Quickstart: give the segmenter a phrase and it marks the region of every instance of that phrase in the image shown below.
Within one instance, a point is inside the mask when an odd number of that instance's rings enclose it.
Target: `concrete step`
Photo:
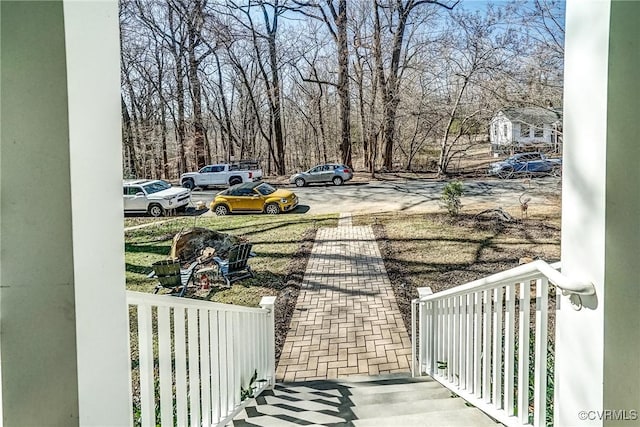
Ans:
[[[355,406],[367,405],[403,403],[410,401],[415,402],[436,399],[446,399],[451,397],[451,392],[445,388],[441,387],[440,388],[430,389],[423,389],[411,391],[407,391],[385,392],[369,394],[356,394],[349,397]]]
[[[401,376],[394,375],[381,377],[360,377],[347,379],[278,384],[273,390],[266,390],[262,395],[250,401],[241,413],[236,416],[230,425],[248,427],[252,426],[281,427],[297,425],[317,426],[390,426],[494,426],[498,424],[475,408],[469,407],[463,399],[453,396],[450,391],[431,378],[410,378],[405,375]]]
[[[399,414],[408,415],[451,410],[466,409],[468,407],[465,401],[459,398],[440,399],[421,401],[411,401],[407,402],[381,405],[379,404],[356,406],[350,409],[358,419],[368,419],[372,418],[397,416]]]
[[[368,384],[364,386],[361,384],[353,384],[349,385],[349,392],[353,395],[360,395],[358,396],[386,393],[406,392],[428,390],[441,390],[442,386],[434,380],[430,381],[408,383],[388,384],[381,383],[375,384]]]
[[[352,421],[352,425],[356,427],[388,427],[392,426],[413,427],[423,426],[428,427],[469,427],[500,426],[497,423],[475,408],[468,407],[463,409],[441,411],[403,415],[399,414],[391,416],[380,417],[365,419],[359,419]]]

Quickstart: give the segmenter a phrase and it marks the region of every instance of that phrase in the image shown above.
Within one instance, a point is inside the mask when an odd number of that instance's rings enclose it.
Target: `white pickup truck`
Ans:
[[[242,183],[256,181],[262,178],[262,170],[258,169],[250,170],[242,169],[241,166],[233,164],[215,164],[205,166],[197,172],[191,172],[182,174],[180,180],[181,185],[185,188],[192,189],[196,187],[205,188],[209,186],[231,186]]]

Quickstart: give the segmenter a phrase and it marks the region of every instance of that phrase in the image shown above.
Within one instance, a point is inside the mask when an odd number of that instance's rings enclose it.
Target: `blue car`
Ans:
[[[501,162],[492,163],[489,170],[489,174],[497,176],[501,178],[509,178],[521,174],[550,174],[559,175],[561,172],[562,159],[551,159],[546,157],[543,153],[537,152],[523,153],[514,155]]]

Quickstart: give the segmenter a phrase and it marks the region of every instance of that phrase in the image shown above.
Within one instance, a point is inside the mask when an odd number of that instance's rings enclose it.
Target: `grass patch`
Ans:
[[[155,225],[125,232],[126,289],[142,292],[152,292],[157,281],[146,277],[152,270],[151,265],[157,261],[167,259],[171,246],[173,236],[179,231],[196,226],[244,237],[254,244],[253,249],[257,256],[249,261],[257,277],[234,283],[230,289],[215,287],[208,297],[211,301],[250,306],[257,306],[262,296],[272,295],[286,285],[290,265],[304,235],[308,230],[320,227],[333,227],[337,225],[337,215],[281,215],[277,216],[255,215],[240,215],[236,216],[173,219],[167,222],[160,222]],[[155,222],[151,219],[136,218],[137,225],[142,222]]]

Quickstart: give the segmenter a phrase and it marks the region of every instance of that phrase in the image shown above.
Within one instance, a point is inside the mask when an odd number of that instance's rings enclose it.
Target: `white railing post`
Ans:
[[[431,374],[427,361],[434,357],[430,354],[434,346],[427,344],[433,342],[433,335],[434,331],[427,326],[427,324],[433,325],[433,321],[429,322],[426,321],[428,313],[431,314],[425,304],[426,303],[419,303],[419,307],[418,320],[419,324],[418,339],[419,352],[418,375],[422,375],[425,371]],[[421,287],[416,289],[420,298],[433,294],[431,287]],[[415,349],[416,343],[412,343]]]
[[[263,297],[260,303],[261,308],[269,310],[269,316],[267,340],[268,368],[266,375],[269,385],[273,387],[275,384],[275,374],[276,370],[275,363],[275,320],[274,313],[276,297],[274,296],[269,296],[267,297]]]
[[[411,365],[411,376],[416,378],[416,370],[417,372],[416,365],[421,365],[421,359],[419,360],[417,359],[416,350],[417,330],[416,332],[416,318],[417,314],[416,311],[416,307],[419,303],[417,299],[411,300]],[[420,340],[420,345],[422,348],[422,340]],[[420,320],[422,319],[420,316]]]

